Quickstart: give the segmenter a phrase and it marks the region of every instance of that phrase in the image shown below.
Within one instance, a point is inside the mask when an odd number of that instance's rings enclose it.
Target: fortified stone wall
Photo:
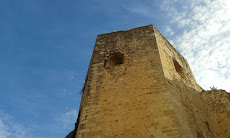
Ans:
[[[208,116],[210,121],[208,127],[212,132],[213,132],[215,137],[222,138],[229,138],[230,136],[230,94],[223,90],[213,90],[209,91],[203,91],[201,94],[203,100],[203,104],[204,104],[208,111],[208,113],[207,118]]]
[[[76,137],[130,137],[135,136],[139,137],[164,136],[179,136],[177,127],[175,117],[172,113],[172,106],[167,87],[156,43],[152,26],[145,26],[147,27],[136,28],[125,32],[123,31],[99,35],[96,42],[87,77],[82,100],[78,125]],[[116,65],[117,60],[121,62]],[[167,127],[167,131],[163,129]]]
[[[136,28],[128,31],[120,31],[106,34],[98,35],[90,63],[83,90],[83,94],[78,117],[75,128],[70,134],[65,137],[70,138],[78,138],[87,137],[91,138],[114,137],[153,137],[157,138],[166,137],[184,137],[195,138],[228,137],[230,128],[230,108],[229,95],[224,93],[213,93],[202,91],[202,88],[197,84],[189,66],[187,62],[170,44],[153,25]]]

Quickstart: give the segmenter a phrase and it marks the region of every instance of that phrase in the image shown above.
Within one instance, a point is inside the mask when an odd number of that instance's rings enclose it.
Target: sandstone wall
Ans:
[[[180,132],[183,137],[199,137],[203,136],[203,132],[205,132],[205,135],[209,137],[213,135],[206,131],[207,130],[203,124],[205,118],[206,108],[202,105],[202,101],[200,96],[198,92],[202,90],[196,82],[191,70],[187,62],[176,49],[172,47],[170,43],[155,29],[155,34],[160,55],[165,77],[168,79],[168,90],[170,94],[172,102],[173,109],[176,115],[178,122],[178,126],[180,126]]]
[[[128,31],[121,31],[105,34],[98,35],[95,45],[85,82],[79,113],[75,128],[66,138],[80,138],[85,137],[89,138],[120,137],[140,137],[165,138],[169,137],[200,138],[210,138],[215,137],[222,138],[226,138],[230,136],[230,94],[220,91],[211,92],[205,91],[197,84],[189,66],[186,60],[171,45],[160,33],[153,25],[136,28]]]
[[[157,44],[159,51],[162,64],[164,72],[164,74],[168,81],[168,90],[170,94],[172,102],[173,109],[176,115],[178,122],[179,129],[182,137],[203,137],[207,138],[212,137],[230,137],[229,131],[230,131],[230,122],[229,114],[230,112],[229,99],[227,98],[229,94],[225,92],[220,92],[212,93],[204,91],[196,82],[188,63],[174,47],[161,35],[159,31],[154,27]],[[179,64],[185,76],[176,70],[175,60]]]
[[[160,58],[152,26],[145,26],[147,27],[135,28],[129,31],[123,31],[99,35],[96,42],[87,77],[82,100],[80,111],[79,125],[78,125],[76,137],[134,137],[176,137],[180,136],[168,91],[166,80],[164,76]],[[124,62],[119,65],[107,67],[106,62],[110,55],[110,54],[119,53],[124,54]]]
[[[205,104],[206,109],[208,109],[208,113],[207,118],[208,116],[210,120],[208,128],[213,132],[215,137],[218,138],[230,138],[230,94],[223,90],[212,90],[210,91],[203,91],[201,94],[203,101],[204,106]]]
[[[207,108],[204,103],[204,101],[200,95],[200,93],[194,89],[190,87],[189,87],[181,81],[177,80],[168,80],[168,84],[170,95],[171,93],[171,98],[173,102],[174,110],[176,113],[177,119],[179,120],[180,132],[181,132],[183,137],[187,137],[192,138],[196,137],[199,138],[213,138],[214,136],[213,131],[209,128],[208,127],[210,123],[211,120],[208,116],[208,112]]]

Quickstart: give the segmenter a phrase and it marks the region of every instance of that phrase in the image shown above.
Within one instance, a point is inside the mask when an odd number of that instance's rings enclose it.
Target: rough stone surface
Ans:
[[[205,91],[197,84],[189,66],[186,60],[171,45],[160,33],[153,25],[135,28],[127,31],[121,31],[98,35],[90,63],[85,82],[78,118],[74,130],[65,138],[90,138],[119,137],[162,138],[170,137],[175,138],[183,137],[188,138],[211,138],[213,137],[226,138],[230,137],[230,94],[222,90],[209,91]]]

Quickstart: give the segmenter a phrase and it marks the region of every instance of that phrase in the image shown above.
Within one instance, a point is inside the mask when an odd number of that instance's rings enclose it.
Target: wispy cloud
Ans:
[[[227,53],[230,53],[230,36],[228,35],[230,32],[230,2],[226,0],[207,0],[203,1],[197,0],[192,0],[185,3],[185,4],[181,6],[186,8],[177,9],[175,5],[182,4],[177,1],[163,3],[163,7],[166,5],[173,8],[167,8],[161,9],[171,13],[167,16],[172,20],[171,24],[177,24],[175,30],[184,27],[185,31],[181,34],[175,36],[171,36],[168,38],[174,40],[174,45],[178,48],[188,61],[198,82],[203,88],[207,89],[211,86],[216,86],[217,88],[221,88],[230,91],[230,74],[230,64],[228,64],[230,60],[230,55]]]
[[[75,127],[74,126],[74,122],[75,124],[78,115],[78,111],[75,109],[71,109],[71,110],[62,114],[55,119],[60,123],[58,124],[62,123],[60,124],[64,127],[62,128],[69,129],[70,129],[71,132],[71,128]]]
[[[165,32],[171,35],[175,34],[174,33],[174,32],[170,26],[166,26]]]
[[[66,79],[72,81],[70,80],[76,79],[77,76],[78,78],[79,74],[79,73],[72,71],[67,71],[69,72],[65,72],[64,74],[66,78]]]
[[[133,13],[135,13],[143,16],[150,17],[154,17],[154,9],[152,9],[148,6],[142,3],[140,3],[134,6],[135,5],[123,5],[124,8],[129,11]],[[148,14],[151,13],[153,14]]]
[[[28,130],[21,125],[15,122],[13,118],[8,114],[4,112],[1,109],[0,112],[0,137],[3,138],[15,137],[16,138],[24,138],[29,136],[28,134]]]

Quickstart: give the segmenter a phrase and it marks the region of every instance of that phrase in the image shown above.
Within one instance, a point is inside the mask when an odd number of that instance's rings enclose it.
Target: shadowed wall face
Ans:
[[[163,67],[164,75],[167,79],[172,80],[179,80],[181,81],[190,87],[194,88],[195,89],[199,92],[203,91],[202,90],[202,89],[197,83],[190,68],[188,63],[180,53],[167,41],[155,27],[153,27],[155,31],[155,35],[158,48],[162,65]]]
[[[230,108],[230,103],[227,98],[229,94],[225,92],[220,91],[216,92],[217,93],[204,91],[196,82],[188,63],[178,51],[162,36],[158,30],[154,27],[156,39],[161,61],[163,68],[165,78],[167,79],[168,89],[174,112],[178,121],[178,125],[180,133],[183,137],[196,137],[200,138],[218,137],[230,137],[230,124],[229,126],[230,120],[229,114],[230,112]]]
[[[186,79],[186,76],[183,70],[183,69],[178,62],[174,59],[173,60],[173,61],[175,69],[180,76],[184,79]]]

